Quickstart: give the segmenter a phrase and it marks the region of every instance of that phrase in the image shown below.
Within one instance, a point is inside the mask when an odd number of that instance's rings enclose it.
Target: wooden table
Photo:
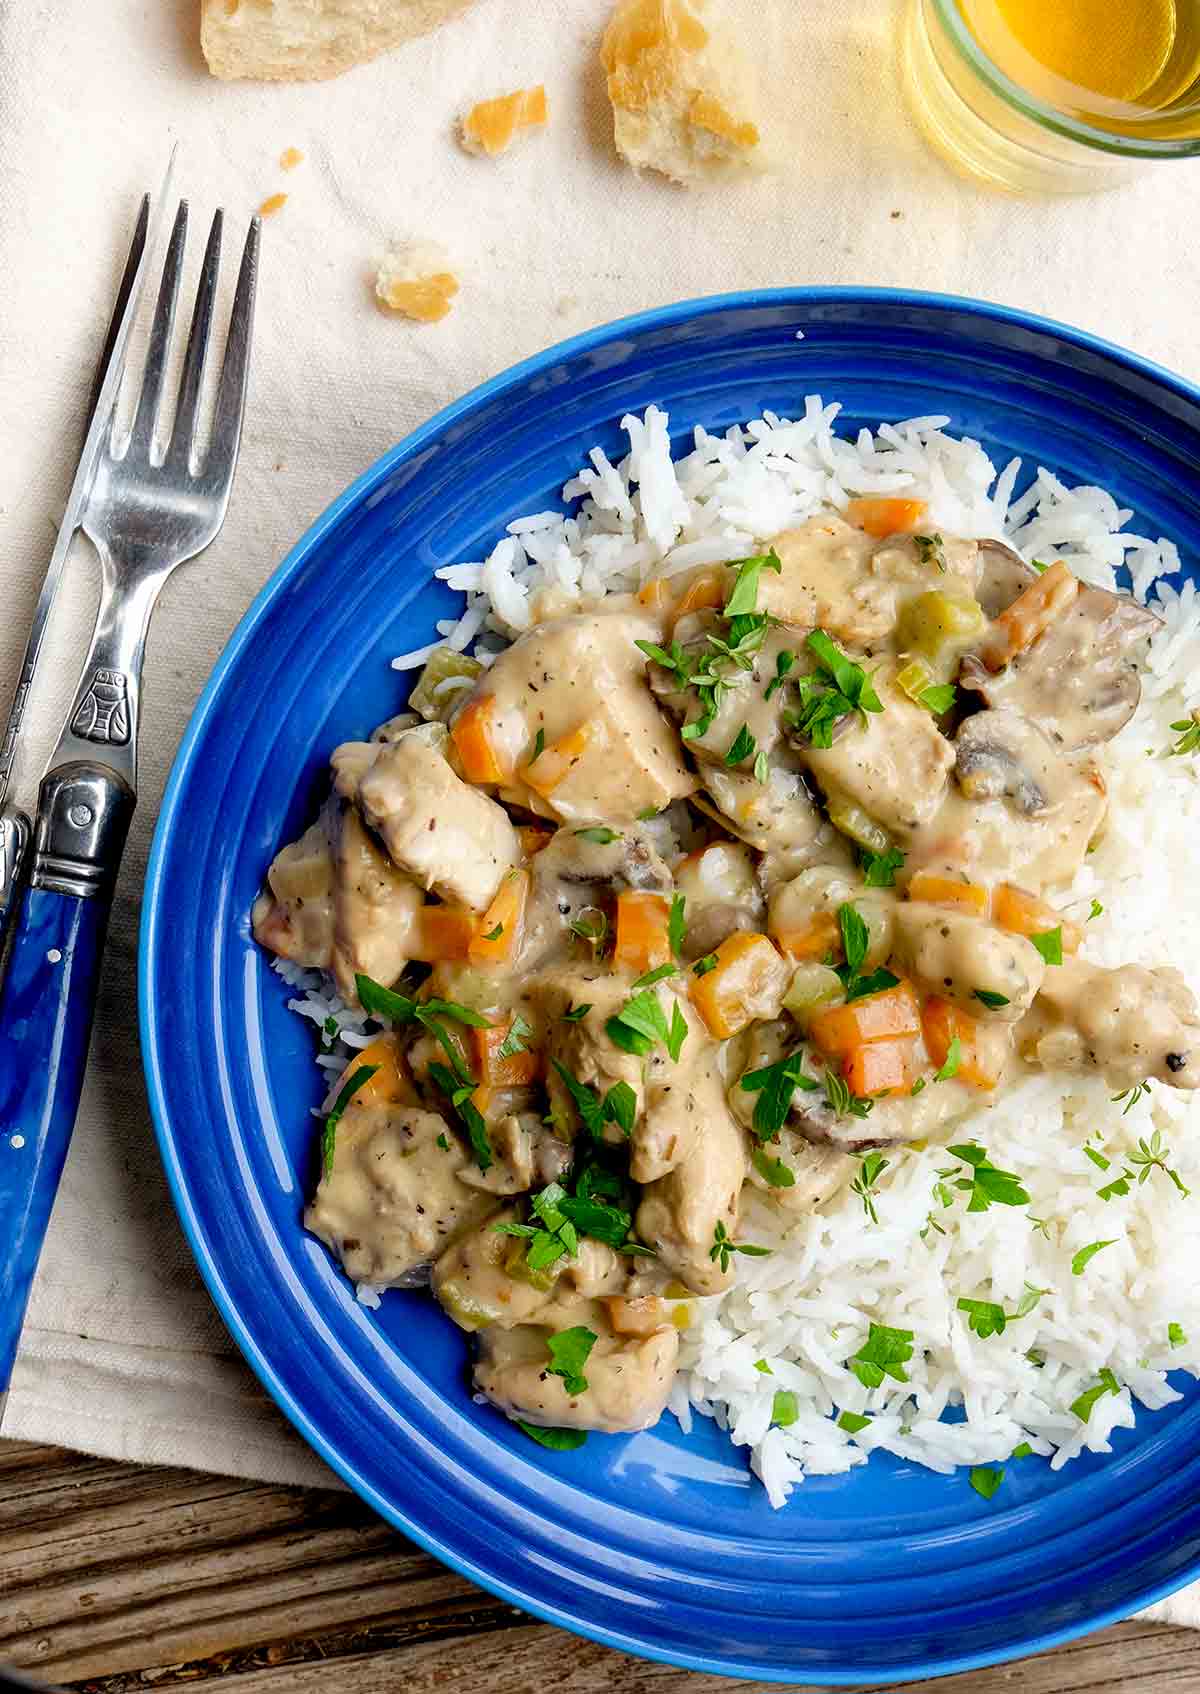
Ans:
[[[102,1461],[50,1448],[0,1442],[0,1660],[56,1685],[101,1694],[211,1685],[220,1694],[629,1694],[747,1694],[766,1685],[729,1681],[636,1660],[537,1623],[450,1572],[391,1530],[349,1493],[263,1486],[189,1472]],[[1034,1660],[908,1688],[950,1694],[1177,1694],[1200,1689],[1200,1633],[1130,1621]]]

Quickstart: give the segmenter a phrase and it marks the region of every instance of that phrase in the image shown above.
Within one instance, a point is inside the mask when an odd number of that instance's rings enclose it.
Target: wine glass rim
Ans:
[[[1124,157],[1189,157],[1200,153],[1200,136],[1193,138],[1140,137],[1115,134],[1071,117],[1038,99],[1005,74],[981,48],[967,26],[956,0],[928,0],[948,38],[974,72],[1004,102],[1041,127],[1087,146]]]

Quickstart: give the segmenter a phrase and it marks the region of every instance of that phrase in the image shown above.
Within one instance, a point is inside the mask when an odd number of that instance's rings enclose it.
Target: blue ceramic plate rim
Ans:
[[[545,1604],[477,1566],[374,1488],[321,1432],[312,1416],[278,1377],[236,1305],[225,1293],[220,1266],[208,1248],[178,1161],[164,1090],[153,985],[160,885],[166,874],[178,800],[223,680],[253,636],[261,619],[327,532],[393,472],[460,417],[559,362],[582,354],[615,338],[678,325],[725,311],[774,305],[799,308],[843,304],[878,304],[957,313],[1042,333],[1136,373],[1200,407],[1200,386],[1106,339],[1043,316],[968,297],[936,292],[883,288],[805,286],[739,291],[695,298],[615,319],[555,344],[497,374],[440,410],[362,472],[301,536],[255,596],[219,656],[188,723],[168,779],[147,865],[139,940],[138,1010],[144,1069],[156,1135],[172,1198],[194,1257],[221,1317],[263,1386],[313,1450],[381,1516],[448,1566],[525,1612],[607,1646],[641,1657],[711,1674],[794,1683],[796,1670],[753,1662],[667,1650],[638,1636],[581,1619],[568,1609]],[[876,1685],[947,1675],[1028,1656],[1074,1640],[1173,1594],[1200,1575],[1199,1557],[1166,1582],[1149,1585],[1130,1606],[1099,1607],[1060,1629],[1030,1636],[1020,1647],[999,1653],[987,1650],[912,1663],[900,1677],[874,1675]],[[863,1670],[821,1668],[819,1686],[862,1685]]]

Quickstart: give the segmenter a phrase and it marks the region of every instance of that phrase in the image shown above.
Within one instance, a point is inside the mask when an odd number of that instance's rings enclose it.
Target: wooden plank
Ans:
[[[273,1488],[181,1471],[109,1463],[44,1448],[0,1442],[0,1659],[63,1687],[104,1694],[209,1685],[220,1694],[398,1694],[519,1694],[550,1687],[558,1694],[749,1694],[763,1685],[702,1676],[639,1661],[539,1624],[452,1574],[381,1522],[353,1496],[329,1491]],[[1130,1622],[1052,1654],[951,1679],[907,1685],[914,1694],[1186,1694],[1200,1688],[1200,1633]]]

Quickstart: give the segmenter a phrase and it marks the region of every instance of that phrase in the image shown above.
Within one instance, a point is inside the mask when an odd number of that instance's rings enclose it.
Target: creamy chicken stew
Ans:
[[[1081,584],[1062,560],[1030,567],[1003,545],[920,532],[916,503],[868,499],[777,536],[762,556],[647,583],[637,596],[538,606],[540,621],[487,668],[444,648],[431,657],[406,713],[332,754],[332,793],[316,824],[276,857],[253,915],[256,939],[282,958],[326,970],[380,1030],[344,1073],[323,1136],[320,1177],[305,1219],[356,1281],[380,1287],[424,1284],[474,1343],[474,1386],[543,1442],[569,1445],[581,1430],[632,1431],[653,1424],[664,1408],[694,1301],[727,1289],[754,1242],[738,1237],[746,1187],[785,1211],[818,1207],[876,1145],[942,1137],[1027,1067],[1098,1071],[1118,1090],[1200,1083],[1200,1018],[1175,970],[1097,967],[1078,958],[1082,926],[1054,905],[1106,825],[1103,749],[1139,701],[1138,659],[1156,616],[1129,599]]]

